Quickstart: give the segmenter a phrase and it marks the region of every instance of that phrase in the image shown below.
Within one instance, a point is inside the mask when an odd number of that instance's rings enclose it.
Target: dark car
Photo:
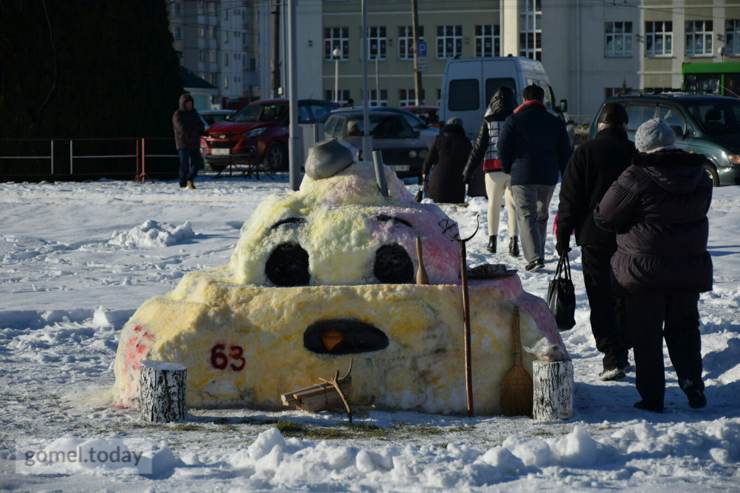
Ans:
[[[227,121],[216,123],[208,128],[206,135],[201,140],[201,151],[208,166],[215,171],[221,171],[231,164],[262,165],[263,168],[273,171],[285,170],[288,166],[289,110],[288,101],[283,99],[258,100],[242,108]],[[298,116],[300,124],[324,123],[332,108],[332,104],[322,100],[298,100]]]
[[[652,118],[659,118],[667,122],[674,130],[677,137],[676,146],[689,152],[703,155],[705,159],[705,168],[715,186],[740,184],[740,99],[720,96],[675,94],[647,95],[623,96],[608,99],[606,102],[616,102],[624,105],[629,115],[628,134],[634,140],[635,131],[642,123]],[[603,106],[595,116],[590,129],[590,137],[596,136],[598,118],[603,110]]]
[[[372,150],[380,150],[383,162],[394,169],[399,177],[420,177],[423,163],[428,151],[426,144],[420,137],[418,131],[414,130],[403,116],[394,112],[374,109],[369,114],[371,145]],[[360,150],[362,146],[363,122],[363,114],[361,110],[351,109],[341,109],[333,112],[324,125],[325,136],[344,140]]]

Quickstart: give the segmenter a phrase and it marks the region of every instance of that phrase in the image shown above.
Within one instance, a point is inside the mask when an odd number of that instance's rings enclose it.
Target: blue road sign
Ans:
[[[418,57],[422,58],[426,58],[427,56],[427,45],[426,41],[420,39],[417,43],[417,51]]]

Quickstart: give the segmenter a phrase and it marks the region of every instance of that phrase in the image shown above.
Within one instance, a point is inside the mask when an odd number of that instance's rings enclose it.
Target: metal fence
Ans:
[[[178,155],[172,138],[88,138],[66,139],[0,139],[0,181],[43,181],[96,179],[103,178],[143,180],[147,178],[173,178],[177,176],[178,164]]]

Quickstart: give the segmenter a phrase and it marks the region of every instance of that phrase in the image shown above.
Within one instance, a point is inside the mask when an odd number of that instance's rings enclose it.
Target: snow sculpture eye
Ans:
[[[400,244],[390,244],[381,246],[376,253],[374,268],[374,274],[377,279],[384,283],[414,283],[414,269],[412,261],[405,249]]]
[[[276,286],[281,287],[301,286],[308,285],[310,281],[309,264],[309,254],[299,244],[290,242],[291,243],[283,243],[277,246],[270,255],[266,263],[265,272],[270,281]]]

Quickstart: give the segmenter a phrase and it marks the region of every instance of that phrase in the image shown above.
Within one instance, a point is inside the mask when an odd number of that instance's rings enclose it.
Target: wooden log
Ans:
[[[574,378],[572,361],[559,361],[553,362],[533,361],[533,419],[541,421],[553,421],[570,418],[573,414],[573,394]]]
[[[186,415],[185,396],[187,370],[185,366],[180,364],[148,360],[142,361],[139,385],[139,405],[141,414],[144,419],[151,422],[170,422],[184,419]]]

